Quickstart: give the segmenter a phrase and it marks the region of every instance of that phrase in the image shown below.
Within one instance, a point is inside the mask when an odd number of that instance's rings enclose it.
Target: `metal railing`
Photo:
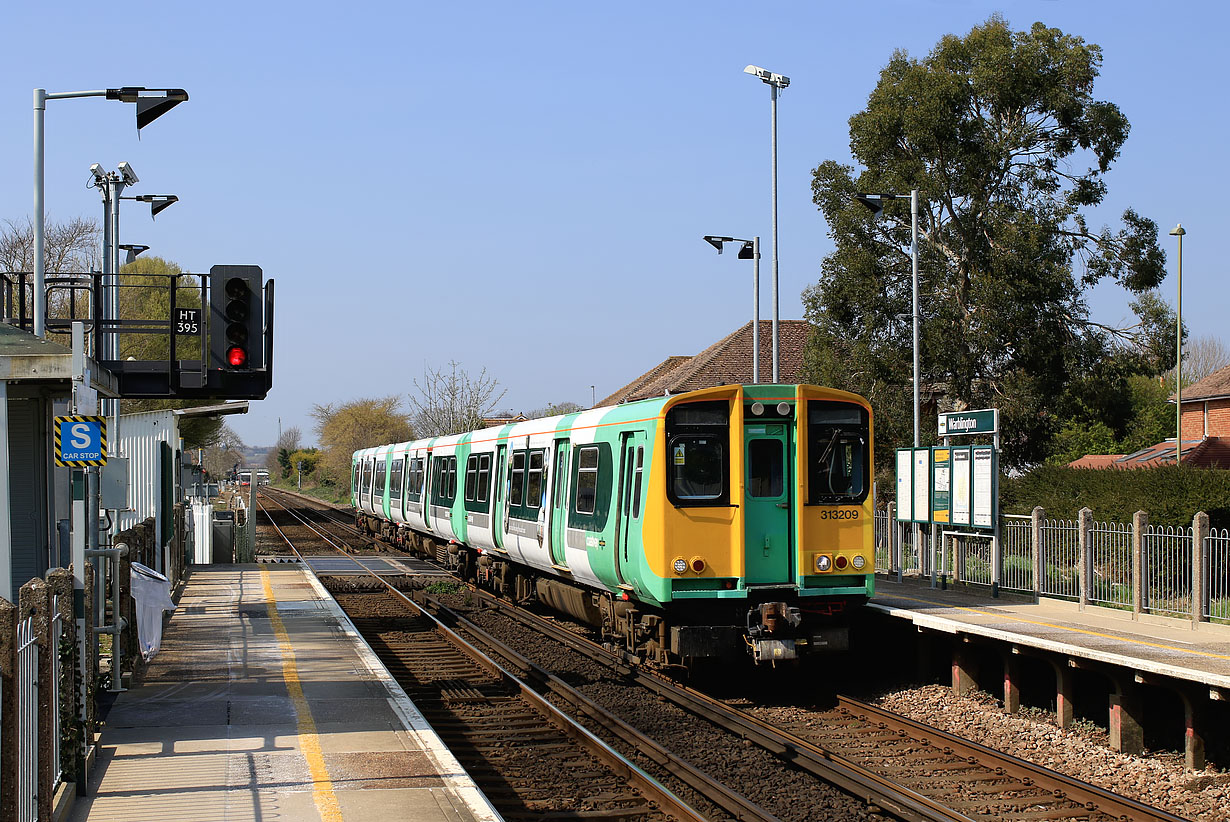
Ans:
[[[964,533],[950,536],[954,543],[955,557],[954,579],[970,583],[991,586],[993,582],[993,553],[994,543],[992,534],[978,535]]]
[[[1076,599],[1080,597],[1079,571],[1080,561],[1080,530],[1077,523],[1070,520],[1043,520],[1041,528],[1041,542],[1040,546],[1042,577],[1039,581],[1038,593],[1061,598]]]
[[[895,524],[888,510],[876,511],[874,515],[874,530],[875,566],[876,570],[885,572],[895,569],[894,560],[892,549],[894,544],[893,537],[893,530]]]
[[[1002,578],[1000,584],[1003,589],[1015,591],[1034,591],[1033,539],[1032,516],[1006,515],[1002,518],[1001,526]]]
[[[39,654],[38,637],[33,617],[18,622],[16,634],[16,657],[17,716],[18,726],[16,759],[17,763],[16,805],[18,822],[37,822],[38,810],[38,740],[39,736],[38,719],[38,676]]]
[[[1088,532],[1089,552],[1087,562],[1089,584],[1087,594],[1089,602],[1110,607],[1132,609],[1132,566],[1133,530],[1131,525],[1106,522],[1092,522]]]
[[[1230,529],[1213,529],[1205,539],[1205,544],[1203,568],[1204,587],[1203,618],[1214,619],[1230,621]]]
[[[1143,610],[1156,614],[1180,616],[1191,613],[1192,595],[1192,566],[1194,537],[1192,529],[1171,527],[1159,528],[1147,525],[1142,536]]]

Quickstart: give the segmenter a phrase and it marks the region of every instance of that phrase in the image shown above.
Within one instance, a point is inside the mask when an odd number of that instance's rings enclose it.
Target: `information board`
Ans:
[[[914,449],[913,456],[913,509],[911,519],[916,522],[930,522],[930,464],[931,450],[927,448]]]
[[[912,488],[912,449],[901,449],[896,452],[897,460],[896,510],[898,520],[905,521],[912,520],[913,503]]]
[[[972,476],[973,526],[979,528],[994,528],[994,522],[996,485],[994,479],[994,449],[989,446],[976,446],[971,448],[973,467]]]
[[[947,448],[935,448],[932,453],[932,472],[931,517],[933,522],[940,523],[950,523],[951,501],[951,450]]]
[[[970,447],[960,447],[951,449],[951,522],[956,525],[970,526],[971,522],[971,510],[970,487],[971,479]]]

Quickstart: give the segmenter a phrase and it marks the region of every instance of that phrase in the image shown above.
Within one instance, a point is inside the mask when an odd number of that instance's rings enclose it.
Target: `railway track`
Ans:
[[[567,716],[528,685],[391,586],[385,583],[382,591],[336,594],[337,600],[393,676],[505,819],[679,820],[689,822],[709,819]],[[701,791],[720,797],[733,811],[728,818],[759,820],[775,819],[695,771]],[[292,552],[301,554],[292,539],[268,517]],[[649,748],[653,741],[634,737],[633,744]],[[673,762],[680,773],[689,771],[686,763]],[[325,543],[332,544],[326,535],[316,532]]]
[[[495,615],[526,632],[519,645],[532,659],[500,652],[507,665],[533,677],[540,690],[553,692],[544,666],[558,664],[553,653],[531,637],[547,635],[573,653],[621,678],[631,691],[632,685],[714,726],[739,743],[753,745],[782,762],[840,788],[865,803],[866,808],[902,819],[1090,820],[1152,820],[1180,822],[1180,818],[1041,767],[972,743],[856,700],[839,696],[836,707],[826,713],[813,713],[795,727],[774,727],[746,713],[650,672],[606,650],[549,619],[540,618],[477,589],[463,595],[480,606],[467,615],[494,631]],[[460,633],[484,634],[436,598],[426,604]],[[498,640],[485,635],[481,642],[489,647],[510,645],[505,627]],[[564,676],[588,676],[571,670]]]

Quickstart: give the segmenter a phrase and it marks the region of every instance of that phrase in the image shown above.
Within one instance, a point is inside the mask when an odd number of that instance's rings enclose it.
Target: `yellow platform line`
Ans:
[[[312,782],[313,798],[320,815],[322,822],[341,822],[342,816],[338,799],[324,761],[315,722],[298,676],[295,654],[284,624],[278,612],[268,569],[261,567],[261,575],[267,609],[279,646],[282,658],[283,677],[290,697],[295,707],[299,744],[307,762]]]
[[[1230,656],[1178,647],[1161,643],[1156,643],[1083,629],[1068,625],[1060,625],[1039,621],[1026,619],[1013,612],[1008,612],[1014,617],[1012,621],[1097,637],[1132,644],[1223,660],[1230,660]],[[909,597],[896,594],[888,594],[887,596],[912,602],[955,609],[1002,620],[1006,614],[985,611],[976,608],[954,605],[947,603]]]

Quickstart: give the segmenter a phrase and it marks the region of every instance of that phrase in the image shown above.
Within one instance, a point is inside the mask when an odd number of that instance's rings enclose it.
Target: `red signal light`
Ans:
[[[245,349],[237,346],[231,346],[226,353],[226,357],[228,364],[232,367],[239,368],[244,366],[247,361],[247,353]]]
[[[847,557],[838,555],[835,560],[835,564],[838,569],[845,569],[848,563]]]

